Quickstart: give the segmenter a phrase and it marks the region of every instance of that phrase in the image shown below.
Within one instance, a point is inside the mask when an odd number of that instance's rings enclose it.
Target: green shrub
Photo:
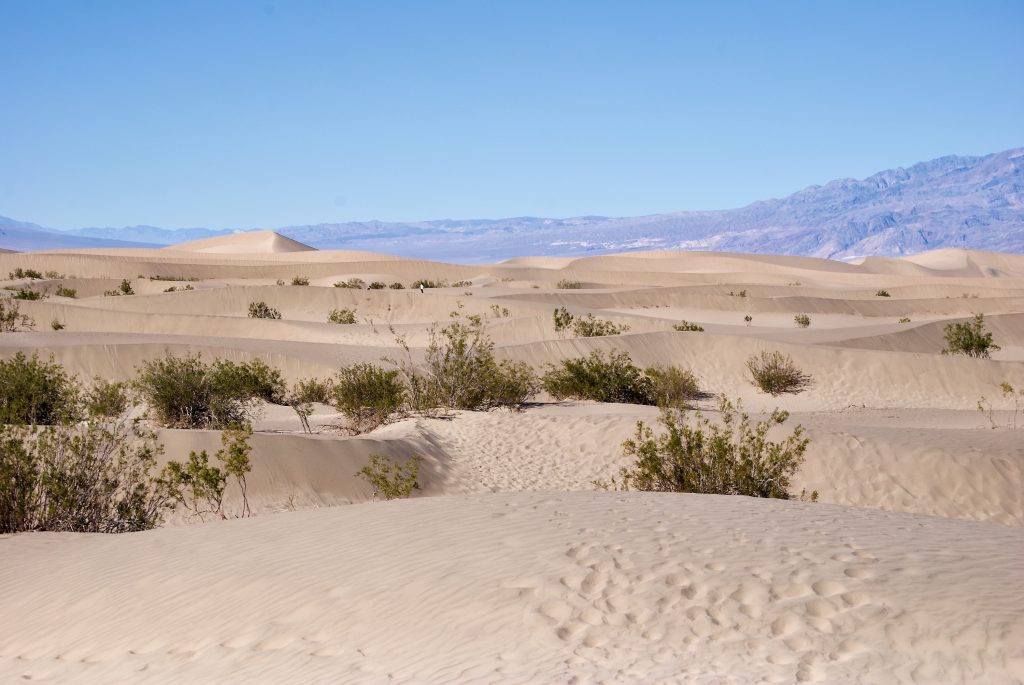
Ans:
[[[310,283],[309,278],[305,276],[294,276],[291,281],[291,285],[296,286],[308,286]]]
[[[783,394],[798,394],[811,385],[811,377],[800,370],[789,355],[784,355],[777,351],[771,352],[763,351],[758,355],[754,355],[748,358],[747,365],[753,380],[753,384],[766,393],[776,396]]]
[[[335,288],[361,289],[365,288],[366,284],[362,279],[353,277],[344,282],[340,281],[333,284]]]
[[[35,321],[29,316],[20,312],[20,305],[17,301],[13,300],[0,299],[0,332],[17,332],[26,329],[32,329],[35,325]]]
[[[667,407],[684,408],[689,406],[692,401],[700,397],[701,393],[698,380],[691,371],[675,366],[656,365],[646,369],[645,373],[651,380],[655,403],[661,407]]]
[[[152,474],[160,449],[152,432],[143,431],[138,422],[119,419],[92,421],[74,426],[38,427],[0,425],[0,534],[31,530],[107,533],[118,533],[150,529],[159,524],[169,499]]]
[[[898,323],[910,323],[911,319],[908,317],[901,317],[898,321]]]
[[[196,277],[178,276],[156,275],[152,275],[147,278],[152,281],[196,281],[201,280]]]
[[[890,297],[890,293],[886,290],[882,289],[876,292],[875,295],[879,297]]]
[[[126,296],[135,294],[131,282],[127,279],[123,279],[117,289],[103,292],[105,296]]]
[[[173,286],[166,288],[163,292],[167,293],[187,291],[191,291],[195,289],[191,284],[187,284],[181,287]]]
[[[398,282],[393,282],[395,283],[390,284],[389,288],[392,289],[396,290],[400,290],[404,289],[404,287],[402,283]]]
[[[65,326],[59,319],[55,318],[51,320],[51,329],[56,331],[64,330]]]
[[[553,310],[553,321],[556,332],[563,334],[565,330],[569,330],[577,337],[600,337],[620,334],[630,330],[630,325],[616,324],[610,321],[597,318],[590,312],[584,317],[574,316],[564,306]]]
[[[414,289],[423,288],[444,288],[449,286],[448,282],[446,280],[434,281],[427,279],[418,279],[412,283],[410,287]]]
[[[222,429],[233,424],[249,423],[258,410],[258,400],[262,399],[277,403],[284,403],[284,385],[279,372],[258,360],[247,364],[237,364],[223,359],[207,365],[199,356],[175,357],[169,354],[165,358],[144,362],[138,373],[134,385],[148,405],[155,421],[161,425],[174,428],[201,428]]]
[[[420,489],[418,481],[419,468],[423,458],[419,456],[415,456],[400,464],[392,464],[384,457],[380,455],[371,455],[368,464],[354,474],[369,482],[374,488],[373,496],[374,500],[379,494],[384,500],[389,500],[409,497],[414,490]]]
[[[233,425],[222,432],[222,448],[214,455],[220,466],[211,466],[208,453],[204,450],[198,453],[191,452],[187,462],[169,461],[162,471],[158,483],[166,492],[169,499],[179,504],[194,517],[205,520],[206,514],[226,518],[223,506],[223,498],[229,479],[234,479],[240,490],[242,501],[240,516],[245,517],[251,513],[247,499],[246,473],[251,472],[250,452],[251,448],[248,441],[252,434],[252,427],[248,425]]]
[[[263,301],[249,303],[248,314],[249,318],[266,319],[281,320],[281,315],[280,311],[274,308],[270,307]]]
[[[23,269],[19,267],[14,270],[15,271],[9,273],[9,280],[28,279],[43,279],[43,274],[36,270],[32,269]]]
[[[794,321],[797,326],[804,328],[809,327],[811,323],[811,320],[809,316],[805,314],[798,314],[794,316]]]
[[[749,416],[723,397],[720,401],[721,426],[698,413],[695,422],[689,423],[684,411],[664,410],[660,419],[665,432],[658,435],[639,421],[635,437],[623,443],[624,454],[635,458],[635,464],[620,471],[622,488],[646,491],[736,495],[789,499],[791,479],[802,464],[809,441],[799,425],[782,441],[770,441],[766,435],[773,426],[785,424],[789,414],[775,409],[770,420],[751,424]]]
[[[653,380],[634,364],[627,353],[613,351],[607,357],[600,351],[593,351],[588,357],[563,360],[559,366],[550,365],[542,380],[544,389],[556,399],[586,399],[601,402],[615,402],[648,405],[657,404]]]
[[[83,400],[85,413],[91,417],[114,418],[121,416],[127,412],[132,403],[130,384],[122,382],[112,382],[97,376],[94,380],[92,387],[84,394]]]
[[[406,390],[400,378],[400,372],[396,370],[387,370],[368,363],[361,363],[342,368],[339,373],[331,389],[331,400],[336,409],[349,420],[352,430],[358,433],[370,431],[393,420],[404,408],[406,397]]]
[[[356,308],[344,308],[342,309],[334,309],[330,312],[327,320],[332,323],[339,324],[356,324]]]
[[[51,279],[58,279],[65,278],[65,275],[61,273],[54,270],[49,270],[45,272],[46,278]]]
[[[960,354],[975,358],[989,358],[992,351],[997,351],[1002,349],[993,342],[993,335],[984,327],[984,314],[976,314],[971,322],[958,322],[947,324],[944,329],[944,335],[947,345],[942,351],[942,354]]]
[[[383,282],[379,281],[373,281],[368,285],[368,289],[375,290],[382,290],[387,288],[387,284]]]
[[[698,324],[689,322],[684,320],[680,323],[673,325],[673,329],[680,332],[703,332],[704,328]]]
[[[308,420],[314,409],[313,403],[327,404],[331,401],[333,390],[333,383],[330,379],[323,381],[313,378],[298,381],[294,385],[286,400],[299,417],[304,433],[312,433]]]
[[[23,287],[15,290],[13,296],[14,300],[19,300],[36,301],[46,299],[46,293],[43,291],[36,291]]]
[[[458,288],[463,288],[470,287],[473,285],[471,281],[465,280],[461,280],[452,282],[451,287]]]
[[[56,295],[60,297],[76,298],[77,294],[77,290],[76,289],[64,287],[63,285],[58,285],[56,291]]]
[[[8,360],[0,360],[0,424],[55,425],[77,421],[81,414],[79,404],[80,398],[78,388],[74,378],[68,375],[64,368],[51,360],[42,362],[35,352],[30,359],[20,351]]]
[[[556,287],[558,289],[581,289],[582,285],[580,281],[576,280],[562,279],[557,282]]]

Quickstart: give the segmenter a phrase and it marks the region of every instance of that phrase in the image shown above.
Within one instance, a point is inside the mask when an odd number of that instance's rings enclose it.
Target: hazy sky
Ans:
[[[0,214],[57,228],[150,224],[168,227],[250,228],[351,220],[645,214],[677,210],[731,208],[844,176],[854,177],[947,154],[984,154],[1024,144],[1024,2],[618,2],[357,2],[0,0]]]

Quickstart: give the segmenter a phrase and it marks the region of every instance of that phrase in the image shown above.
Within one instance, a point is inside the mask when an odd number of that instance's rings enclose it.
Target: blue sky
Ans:
[[[1024,2],[506,2],[216,2],[0,0],[0,214],[57,228],[149,224],[167,227],[251,228],[366,219],[399,220],[520,216],[627,215],[735,207],[840,177],[857,177],[950,153],[981,154],[1024,145]]]

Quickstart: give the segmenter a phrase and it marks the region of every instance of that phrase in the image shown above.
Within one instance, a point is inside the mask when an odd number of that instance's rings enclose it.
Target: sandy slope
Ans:
[[[448,418],[410,417],[364,436],[348,437],[332,409],[319,406],[308,436],[289,407],[266,407],[253,439],[252,519],[194,525],[175,515],[161,531],[115,537],[39,534],[0,538],[0,681],[48,677],[55,682],[385,682],[588,682],[1022,682],[1024,590],[1019,570],[1024,562],[1024,417],[998,396],[1001,381],[1024,387],[1024,256],[949,250],[902,259],[865,258],[859,265],[806,258],[655,251],[575,259],[525,258],[494,265],[453,265],[349,251],[316,251],[270,233],[226,236],[170,249],[87,250],[0,254],[0,276],[20,267],[60,273],[59,278],[1,283],[50,293],[47,299],[19,303],[37,322],[36,332],[0,333],[0,358],[21,352],[51,355],[81,377],[130,378],[141,362],[170,353],[268,361],[291,379],[328,375],[344,364],[401,355],[396,335],[404,335],[414,362],[421,358],[430,327],[456,310],[483,317],[500,356],[543,366],[596,350],[626,350],[638,364],[679,364],[693,369],[706,391],[741,399],[755,416],[776,406],[789,410],[813,440],[796,488],[819,491],[820,504],[595,492],[594,479],[609,480],[626,463],[620,447],[639,421],[655,422],[658,411],[648,407],[542,400],[520,414],[457,412]],[[372,454],[425,457],[419,498],[399,503],[367,503],[371,489],[354,475]],[[769,398],[750,385],[744,360],[765,349],[789,353],[815,382],[801,395]],[[1001,349],[990,361],[940,355],[944,326],[981,312]],[[550,312],[558,305],[630,326],[626,335],[579,340],[554,333]],[[169,458],[219,446],[216,431],[160,431]],[[355,290],[330,287],[349,278],[404,284],[403,290]],[[247,318],[253,300],[281,309],[280,322]],[[325,320],[333,308],[354,308],[359,323],[339,326]],[[466,283],[421,293],[407,287],[418,278]],[[137,295],[104,298],[127,277]],[[671,330],[682,319],[703,324],[703,334]],[[982,395],[994,400],[991,420],[975,408]],[[55,297],[57,285],[77,289],[77,298]],[[793,325],[798,312],[812,317],[810,329]],[[563,279],[580,281],[581,290],[558,290]],[[308,276],[310,287],[275,285]]]

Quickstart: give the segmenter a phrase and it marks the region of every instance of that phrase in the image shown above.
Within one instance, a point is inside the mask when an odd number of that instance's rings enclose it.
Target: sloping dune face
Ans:
[[[216,254],[267,254],[316,251],[314,248],[271,231],[253,231],[222,236],[184,243],[164,248],[168,250]]]
[[[637,366],[676,365],[693,371],[704,394],[693,407],[717,421],[716,394],[740,401],[755,420],[780,407],[811,441],[791,492],[819,502],[598,490],[632,463],[622,447],[642,423],[659,430],[657,407],[538,397],[521,411],[411,413],[366,434],[351,435],[346,418],[329,405],[315,405],[307,434],[290,406],[266,404],[255,418],[247,496],[254,518],[202,523],[175,511],[157,531],[118,536],[35,533],[0,537],[0,682],[355,682],[1018,683],[1024,681],[1024,450],[1024,404],[1003,393],[1003,383],[1024,391],[1024,256],[947,249],[906,259],[866,258],[858,264],[794,257],[665,251],[568,259],[524,258],[498,264],[458,265],[353,251],[317,251],[269,232],[253,232],[160,249],[112,249],[0,254],[0,295],[36,325],[0,335],[0,359],[23,353],[52,359],[82,379],[132,380],[142,363],[168,355],[267,362],[289,382],[335,376],[342,365],[421,363],[435,330],[459,316],[479,316],[500,360],[522,360],[538,371],[590,353],[626,353]],[[419,491],[408,501],[383,503],[357,473],[376,454],[396,462],[420,455]],[[746,361],[764,351],[787,354],[812,381],[799,395],[768,396],[753,385]],[[943,354],[946,327],[980,314],[998,347],[988,360]],[[220,432],[154,427],[169,460],[220,448]],[[629,328],[621,334],[589,338],[554,329],[553,311],[560,308]],[[224,501],[229,519],[241,512],[240,492],[232,485]],[[249,318],[250,303],[278,310],[281,319]],[[41,300],[8,299],[17,289],[40,292]],[[355,323],[331,323],[329,313],[345,310]]]

